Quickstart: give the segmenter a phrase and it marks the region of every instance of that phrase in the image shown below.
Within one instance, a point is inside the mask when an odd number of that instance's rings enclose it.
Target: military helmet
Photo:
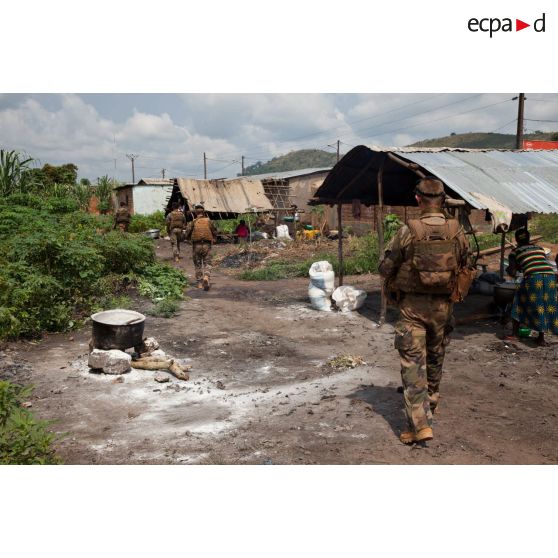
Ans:
[[[435,177],[433,176],[427,176],[418,180],[416,187],[416,193],[423,196],[430,197],[437,197],[445,194],[443,182]]]

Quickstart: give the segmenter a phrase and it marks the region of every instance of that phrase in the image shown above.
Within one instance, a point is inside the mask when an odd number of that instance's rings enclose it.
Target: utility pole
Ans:
[[[337,162],[339,162],[340,158],[340,140],[337,140]]]
[[[524,119],[524,108],[525,94],[520,92],[518,99],[518,113],[517,124],[516,145],[516,149],[523,149],[523,141]]]
[[[204,179],[207,179],[207,161],[206,154],[204,151],[203,155],[204,167]]]
[[[245,172],[245,157],[246,156],[242,155],[241,160],[241,176],[244,176]]]
[[[161,171],[162,175],[162,179],[165,179],[165,173],[166,169],[164,167]]]
[[[134,161],[140,156],[136,154],[126,154],[126,157],[130,159],[131,160],[132,172],[132,183],[135,184],[135,170]]]

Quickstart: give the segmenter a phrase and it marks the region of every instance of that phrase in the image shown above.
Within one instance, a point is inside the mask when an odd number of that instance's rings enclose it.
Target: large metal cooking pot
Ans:
[[[515,294],[519,285],[514,282],[508,281],[510,282],[505,282],[494,285],[494,301],[499,307],[504,307],[513,302]]]
[[[140,346],[143,341],[143,337],[145,322],[145,315],[131,310],[119,309],[104,311],[91,315],[92,323],[92,341],[95,348],[106,350],[113,349],[124,350],[128,348]]]
[[[160,229],[151,229],[144,232],[144,235],[149,237],[153,239],[159,239],[160,237]]]

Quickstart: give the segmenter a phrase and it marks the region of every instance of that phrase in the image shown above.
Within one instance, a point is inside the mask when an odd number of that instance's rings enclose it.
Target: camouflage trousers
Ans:
[[[124,222],[119,222],[121,223],[117,223],[117,225],[120,231],[125,232],[127,232],[129,224],[130,223]]]
[[[446,296],[434,295],[405,294],[399,303],[400,318],[395,327],[395,348],[399,351],[401,359],[401,372],[404,394],[405,410],[410,429],[415,432],[432,425],[431,401],[434,407],[439,399],[439,392],[446,346],[449,342],[449,335],[453,328],[453,305]]]
[[[179,257],[180,253],[180,246],[182,235],[182,228],[175,228],[170,231],[170,239],[172,247],[174,258]]]
[[[205,241],[193,242],[193,260],[195,268],[196,281],[201,281],[204,276],[210,277],[211,263],[211,253],[212,243]]]

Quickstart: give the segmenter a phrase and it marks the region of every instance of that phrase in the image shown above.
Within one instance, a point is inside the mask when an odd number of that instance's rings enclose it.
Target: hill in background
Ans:
[[[274,158],[266,162],[259,161],[245,169],[245,175],[251,175],[280,172],[310,168],[332,167],[336,162],[336,154],[316,149],[306,149],[291,152]],[[515,134],[471,132],[472,133],[454,134],[445,137],[422,140],[410,145],[410,147],[438,147],[484,149],[515,149]],[[558,132],[535,132],[529,134],[525,134],[524,139],[529,140],[535,140],[558,141]]]
[[[472,133],[454,134],[445,137],[423,140],[410,145],[410,147],[438,147],[492,149],[515,149],[516,134],[485,133],[477,132]],[[554,132],[536,132],[524,135],[524,140],[558,140],[558,133]]]
[[[275,157],[269,161],[264,163],[260,161],[245,168],[245,175],[252,175],[268,173],[279,172],[309,168],[331,167],[336,163],[337,159],[336,154],[316,149],[306,149],[291,152],[287,154]]]

